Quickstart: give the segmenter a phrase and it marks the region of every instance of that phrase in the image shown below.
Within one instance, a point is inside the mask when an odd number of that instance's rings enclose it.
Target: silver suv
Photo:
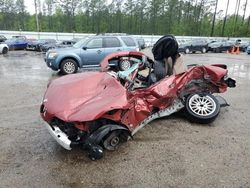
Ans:
[[[97,35],[95,36],[88,37],[81,40],[75,44],[70,48],[57,49],[49,50],[46,54],[45,61],[48,67],[55,71],[60,70],[64,74],[69,74],[76,73],[79,68],[91,68],[98,67],[101,60],[106,56],[111,53],[121,51],[139,51],[139,47],[136,40],[130,36],[126,35]],[[112,62],[111,66],[117,66],[120,70],[124,70],[126,68],[130,68],[126,65],[120,65],[119,62]]]

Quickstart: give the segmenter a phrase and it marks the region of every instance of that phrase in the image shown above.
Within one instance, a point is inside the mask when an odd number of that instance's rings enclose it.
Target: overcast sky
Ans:
[[[34,1],[32,0],[25,0],[25,4],[29,13],[32,14],[34,14],[35,10],[34,12]],[[234,14],[236,4],[237,0],[230,0],[228,12],[228,14]],[[225,12],[227,3],[227,0],[219,0],[218,3],[218,11],[221,10],[223,10],[225,14]],[[246,1],[247,0],[241,0],[241,5],[239,13],[241,15],[243,15],[243,8],[242,8]],[[246,9],[247,17],[250,13],[250,3],[248,3],[247,10]],[[43,0],[40,1],[43,2]]]

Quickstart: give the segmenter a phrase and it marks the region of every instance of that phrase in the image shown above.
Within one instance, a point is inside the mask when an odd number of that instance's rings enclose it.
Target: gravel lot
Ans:
[[[55,142],[46,129],[39,113],[39,105],[49,80],[59,76],[54,72],[48,69],[43,61],[43,55],[39,53],[22,51],[10,52],[7,57],[0,56],[0,121],[0,187],[97,187],[115,188],[132,187],[250,187],[250,112],[249,108],[250,102],[250,55],[242,54],[238,55],[224,54],[194,54],[184,55],[184,60],[187,64],[198,63],[224,63],[228,65],[230,76],[237,79],[237,88],[231,89],[223,95],[232,106],[222,109],[216,121],[209,125],[192,124],[178,116],[157,120],[151,123],[135,135],[134,140],[128,142],[121,146],[118,151],[106,152],[104,158],[94,162],[89,160],[80,148],[70,151],[65,150]],[[145,50],[148,55],[149,50]]]

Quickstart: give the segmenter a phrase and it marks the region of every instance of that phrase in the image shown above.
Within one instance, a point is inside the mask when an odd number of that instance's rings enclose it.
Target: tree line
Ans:
[[[246,0],[227,1],[226,10],[217,10],[218,0],[42,0],[31,0],[32,6],[34,6],[35,14],[29,14],[23,0],[0,0],[0,30],[11,30],[55,32],[97,33],[109,33],[113,32],[118,33],[138,34],[161,35],[169,33],[180,36],[184,35],[189,36],[222,36],[229,37],[233,36],[246,37],[250,37],[250,16],[246,16],[248,1]],[[234,15],[228,15],[228,4],[236,2]],[[239,16],[239,10],[243,10],[244,14]]]

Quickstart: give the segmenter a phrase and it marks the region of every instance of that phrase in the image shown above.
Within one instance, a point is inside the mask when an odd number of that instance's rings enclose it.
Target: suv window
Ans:
[[[117,47],[121,47],[121,44],[118,38],[114,37],[105,37],[104,40],[104,47],[108,48]]]
[[[126,45],[127,46],[136,46],[136,44],[134,40],[132,38],[128,37],[121,37],[121,38]]]
[[[103,42],[102,38],[95,38],[91,40],[87,43],[87,47],[90,48],[102,48],[103,46]]]

